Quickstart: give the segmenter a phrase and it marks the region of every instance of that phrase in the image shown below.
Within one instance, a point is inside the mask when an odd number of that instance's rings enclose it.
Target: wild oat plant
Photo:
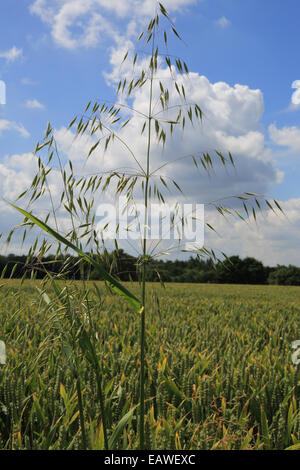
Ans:
[[[99,448],[149,448],[154,424],[161,415],[155,435],[156,447],[160,427],[173,436],[172,447],[181,448],[180,426],[193,415],[193,419],[206,419],[209,400],[195,403],[188,398],[193,389],[191,356],[187,355],[187,363],[182,373],[185,381],[184,392],[179,389],[169,374],[164,386],[160,385],[145,396],[145,384],[151,378],[156,384],[157,372],[151,369],[146,353],[160,357],[159,345],[154,341],[154,336],[163,334],[163,328],[156,332],[145,328],[148,316],[147,289],[147,272],[152,269],[152,257],[162,255],[159,243],[149,245],[147,236],[151,200],[164,204],[166,200],[165,192],[177,191],[180,199],[183,193],[179,182],[162,173],[167,164],[185,161],[211,177],[214,166],[235,167],[231,153],[202,151],[197,154],[180,156],[170,162],[153,167],[153,156],[159,147],[165,148],[173,134],[190,126],[201,126],[205,117],[200,105],[189,101],[184,85],[189,78],[189,70],[185,61],[169,53],[168,47],[170,34],[177,40],[182,40],[163,5],[158,3],[154,17],[138,38],[137,53],[132,48],[126,52],[122,64],[126,71],[117,85],[116,102],[110,103],[99,101],[89,102],[81,116],[75,116],[67,129],[76,127],[75,138],[86,136],[94,140],[86,159],[92,159],[102,147],[104,154],[112,144],[124,149],[132,160],[132,167],[101,171],[89,176],[76,176],[72,163],[60,154],[53,129],[49,122],[44,138],[36,147],[38,170],[29,188],[18,197],[26,202],[26,210],[16,202],[11,205],[24,215],[23,228],[23,242],[35,226],[47,233],[47,238],[37,237],[28,254],[28,263],[38,260],[51,251],[56,242],[56,256],[64,255],[65,262],[64,269],[57,277],[63,279],[69,265],[68,251],[75,251],[79,257],[79,264],[87,263],[99,271],[109,290],[127,300],[129,311],[120,306],[119,323],[123,323],[132,310],[140,320],[139,334],[134,333],[133,337],[139,344],[139,357],[135,360],[139,373],[139,391],[129,375],[126,383],[127,365],[117,388],[113,379],[107,383],[107,363],[99,345],[100,332],[95,323],[95,306],[99,306],[100,317],[103,292],[95,285],[98,304],[84,283],[84,291],[80,294],[69,286],[61,287],[61,283],[51,274],[51,263],[45,266],[47,276],[40,288],[40,298],[51,317],[57,335],[41,338],[40,348],[43,342],[52,341],[53,352],[61,348],[66,368],[65,378],[72,376],[76,388],[68,393],[55,363],[57,352],[50,356],[48,372],[55,379],[53,394],[60,392],[60,406],[66,410],[63,418],[54,402],[50,422],[44,415],[45,411],[38,395],[24,396],[22,416],[19,430],[12,425],[12,430],[4,444],[35,447],[35,419],[40,419],[51,428],[41,445],[45,448],[59,448],[67,439],[67,434],[73,436],[66,448],[79,446],[85,450],[98,442]],[[96,225],[95,206],[106,192],[125,197],[128,208],[134,208],[137,200],[142,198],[145,207],[144,220],[140,227],[140,251],[137,266],[140,282],[139,292],[135,287],[128,288],[111,275],[106,263],[108,251]],[[220,201],[209,203],[223,216],[231,215],[246,220],[252,217],[256,220],[256,213],[264,208],[281,211],[280,206],[250,192],[231,196],[241,202],[243,214]],[[100,421],[96,423],[87,420],[89,404],[87,400],[86,372],[81,357],[91,365],[90,380],[94,382],[96,393],[95,402],[99,408]],[[141,133],[145,140],[145,154],[141,157],[133,142],[124,139],[124,130],[136,116],[139,120]],[[128,338],[119,336],[120,346],[105,332],[105,338],[119,354],[121,345],[124,351],[128,351],[128,365],[132,360],[131,354],[137,352]],[[148,102],[146,111],[131,107],[133,96],[143,88],[147,90]],[[50,178],[53,173],[61,178],[61,196],[58,204],[51,190]],[[198,430],[187,446],[194,446],[196,433],[200,433],[210,448],[207,436],[216,424],[206,422],[206,426]],[[45,200],[50,202],[50,209],[44,217],[34,216],[34,203],[39,204],[37,213]],[[194,252],[198,257],[209,256],[216,260],[216,253],[207,247],[194,247]],[[247,448],[255,431],[252,426],[243,437],[242,447]],[[193,365],[204,372],[208,358],[204,357]],[[223,396],[220,406],[230,421],[235,419],[226,413],[227,399]],[[242,423],[247,420],[249,402],[244,403]],[[159,369],[160,380],[167,365],[167,355]],[[175,416],[181,406],[186,413],[176,422]],[[169,410],[173,417],[167,426],[166,416]],[[112,332],[119,329],[118,323],[111,323]],[[266,427],[266,418],[262,407],[261,418]],[[295,405],[292,401],[290,413],[295,413]],[[34,381],[46,380],[34,375]],[[224,442],[228,430],[223,428]],[[114,404],[117,399],[119,403],[118,412]],[[130,426],[133,434],[124,432]],[[181,217],[180,224],[184,227],[185,219]],[[206,222],[207,229],[215,229]],[[135,439],[135,432],[139,439],[139,445]],[[15,229],[8,236],[8,243]],[[118,248],[116,232],[115,248]],[[178,247],[182,249],[180,237]],[[162,336],[160,345],[165,344]],[[45,291],[51,286],[51,293]]]

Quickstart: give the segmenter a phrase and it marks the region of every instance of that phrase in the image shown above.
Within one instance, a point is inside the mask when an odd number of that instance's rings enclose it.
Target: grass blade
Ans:
[[[134,412],[139,405],[136,405],[130,410],[121,418],[109,440],[109,449],[114,449],[117,442],[124,428],[132,417]]]
[[[140,301],[128,290],[118,281],[103,269],[101,265],[95,261],[90,256],[83,252],[76,246],[46,224],[32,214],[26,211],[11,203],[8,203],[16,209],[35,224],[41,228],[50,235],[57,240],[73,250],[86,261],[99,271],[104,280],[106,281],[113,291],[117,293],[124,298],[133,307],[135,311],[139,313],[141,311],[142,305]]]

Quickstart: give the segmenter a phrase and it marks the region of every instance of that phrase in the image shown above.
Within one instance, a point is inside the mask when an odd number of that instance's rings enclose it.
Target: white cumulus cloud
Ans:
[[[269,134],[272,141],[276,144],[280,146],[286,147],[292,151],[298,152],[300,149],[300,128],[296,126],[286,126],[280,129],[279,130],[275,124],[271,124],[269,127]]]
[[[118,38],[119,34],[114,22],[120,19],[130,19],[130,26],[127,30],[127,34],[131,32],[135,34],[135,23],[142,18],[153,15],[157,4],[156,0],[125,0],[35,0],[30,7],[31,13],[38,15],[42,20],[50,26],[52,38],[59,46],[69,49],[74,49],[80,47],[94,47],[104,38]],[[174,12],[178,11],[183,7],[196,3],[198,0],[165,0],[164,5],[170,12]]]
[[[292,108],[299,108],[300,106],[300,80],[295,80],[292,84],[292,89],[296,89],[295,90],[292,95],[291,100],[291,104]]]
[[[12,48],[6,51],[4,51],[0,52],[0,58],[2,58],[6,59],[7,62],[13,62],[15,61],[22,56],[22,49],[20,49],[15,46],[12,47]]]
[[[45,107],[44,105],[37,100],[35,99],[30,99],[26,101],[26,107],[30,109],[44,109]]]
[[[173,137],[168,142],[165,149],[154,141],[151,148],[151,172],[168,162],[173,162],[155,174],[174,179],[181,185],[187,197],[200,202],[205,202],[242,193],[246,191],[262,194],[267,194],[270,186],[283,180],[283,174],[276,167],[273,161],[271,152],[266,143],[264,130],[260,122],[264,109],[262,92],[239,84],[232,86],[223,82],[211,83],[207,78],[196,73],[191,73],[185,79],[173,69],[173,77],[179,86],[184,85],[189,101],[198,103],[204,112],[203,125],[192,127],[187,121],[184,133],[175,127]],[[131,118],[130,123],[118,132],[118,136],[127,143],[139,162],[144,166],[147,147],[146,135],[141,136],[140,131],[143,121],[140,113],[146,114],[148,110],[148,88],[144,87],[133,92],[133,102],[129,104],[139,112],[136,114],[126,108],[126,118]],[[121,141],[115,140],[114,145],[103,155],[100,145],[85,164],[84,171],[89,174],[99,171],[107,171],[119,168],[126,168],[132,171],[138,171],[136,163]],[[86,136],[81,139],[74,140],[74,133],[64,128],[55,132],[61,151],[70,158],[78,170],[89,150],[95,143],[96,135],[92,138]],[[203,172],[196,170],[191,158],[180,158],[191,154],[197,156],[204,152],[209,152],[214,156],[214,150],[218,150],[226,154],[230,151],[235,159],[236,169],[230,168],[226,172],[219,164],[210,178]],[[169,88],[170,100],[174,105],[179,103],[173,80],[168,79],[168,71],[161,66],[158,73],[165,86]],[[159,111],[159,101],[160,91],[159,84],[155,82],[153,93],[154,111]],[[169,119],[176,119],[178,109],[174,108],[162,118]],[[110,78],[114,82],[114,73]]]
[[[222,28],[225,28],[229,26],[230,25],[230,21],[224,16],[215,21],[216,25]]]
[[[282,215],[278,210],[276,215],[270,210],[262,212],[257,218],[257,225],[253,219],[247,222],[231,218],[226,222],[224,218],[219,216],[215,213],[208,216],[209,221],[218,232],[220,236],[217,236],[211,232],[206,231],[206,242],[208,246],[212,246],[216,251],[223,251],[228,255],[233,255],[238,254],[242,257],[250,256],[260,260],[266,265],[275,266],[278,264],[285,265],[291,264],[300,265],[299,239],[300,223],[300,198],[279,201],[285,215]]]
[[[26,130],[22,124],[18,124],[12,121],[1,119],[0,120],[0,136],[5,131],[16,131],[23,137],[29,137],[30,135],[28,131]]]

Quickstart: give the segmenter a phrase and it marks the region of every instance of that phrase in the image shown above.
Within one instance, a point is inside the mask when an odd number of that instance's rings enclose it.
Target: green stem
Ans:
[[[95,370],[98,390],[98,397],[100,404],[100,409],[102,417],[103,430],[104,438],[104,442],[105,450],[109,449],[108,443],[107,432],[107,426],[105,413],[104,398],[102,389],[102,385],[101,374],[99,369],[99,365],[98,365]]]
[[[144,433],[145,411],[145,319],[146,289],[146,265],[147,243],[148,209],[148,194],[149,188],[150,166],[151,135],[152,111],[153,81],[153,63],[151,69],[150,88],[149,103],[148,128],[147,157],[145,180],[146,178],[144,197],[145,210],[144,221],[143,250],[142,281],[142,303],[143,307],[141,313],[140,336],[140,359],[141,363],[140,382],[140,431],[139,429],[140,437],[140,449],[144,451],[145,445]],[[152,45],[152,58],[154,54],[154,40],[155,34],[153,34]]]
[[[87,444],[85,427],[84,420],[83,405],[82,401],[81,384],[79,374],[77,376],[76,384],[78,403],[80,420],[81,428],[82,442],[83,450],[87,450]]]

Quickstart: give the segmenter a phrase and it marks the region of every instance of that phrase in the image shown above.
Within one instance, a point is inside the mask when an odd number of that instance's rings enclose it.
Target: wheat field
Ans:
[[[145,439],[147,449],[219,449],[223,450],[300,448],[300,374],[291,359],[291,343],[299,338],[300,290],[295,287],[175,284],[149,284],[146,322],[146,357],[145,396],[146,402]],[[5,449],[104,449],[103,412],[107,429],[109,449],[138,449],[139,358],[139,315],[132,312],[122,299],[110,293],[103,283],[59,281],[58,285],[65,297],[60,296],[49,283],[34,281],[2,280],[0,291],[0,339],[6,343],[6,364],[0,365],[0,448]],[[81,335],[82,327],[92,339],[101,372],[100,379],[93,367]],[[97,384],[100,380],[103,389],[104,412],[100,405]],[[135,293],[140,288],[137,284],[129,286]]]

